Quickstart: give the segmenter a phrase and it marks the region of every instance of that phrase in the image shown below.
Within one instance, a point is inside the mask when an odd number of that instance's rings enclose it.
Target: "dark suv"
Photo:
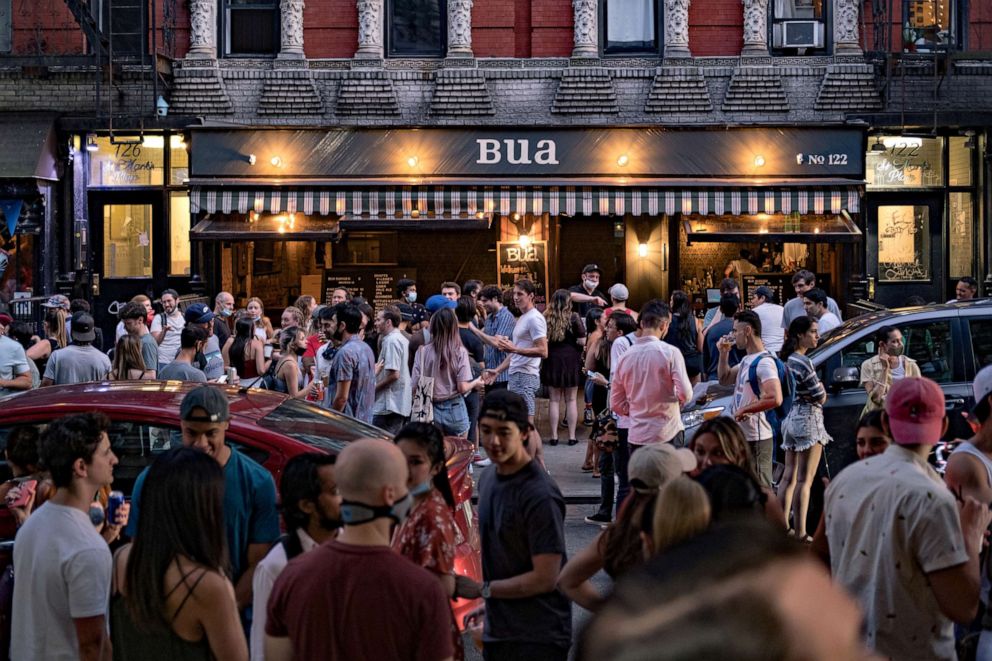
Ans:
[[[824,449],[829,474],[834,475],[842,468],[856,459],[855,426],[868,396],[860,383],[860,368],[863,362],[878,353],[875,335],[877,330],[887,325],[899,328],[904,336],[905,354],[917,362],[923,376],[936,381],[944,391],[950,424],[945,440],[969,438],[973,435],[963,415],[973,406],[972,382],[978,370],[992,363],[992,299],[896,309],[870,313],[851,319],[824,336],[810,357],[828,391],[824,412],[826,428],[835,441]],[[686,437],[690,438],[702,420],[702,410],[728,415],[732,397],[725,396],[684,411],[683,419],[686,424]]]

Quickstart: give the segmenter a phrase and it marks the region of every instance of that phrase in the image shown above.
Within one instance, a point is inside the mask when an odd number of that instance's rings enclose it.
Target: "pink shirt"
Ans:
[[[630,420],[628,440],[630,444],[639,445],[668,441],[685,428],[681,421],[680,407],[691,398],[692,386],[686,371],[684,359],[678,349],[651,335],[646,335],[635,339],[632,347],[624,353],[612,370],[611,397],[611,409],[620,415],[628,416]]]

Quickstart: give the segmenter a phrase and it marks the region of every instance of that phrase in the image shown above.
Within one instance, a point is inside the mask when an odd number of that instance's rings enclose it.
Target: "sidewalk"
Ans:
[[[587,441],[590,429],[581,424],[582,402],[579,402],[579,423],[575,433],[579,443],[572,447],[567,446],[568,434],[567,429],[559,429],[559,446],[551,446],[546,441],[550,436],[551,422],[548,418],[548,399],[538,399],[535,420],[539,433],[544,441],[543,448],[546,465],[568,502],[598,503],[600,495],[600,480],[592,478],[592,473],[582,472],[581,467],[585,457]]]

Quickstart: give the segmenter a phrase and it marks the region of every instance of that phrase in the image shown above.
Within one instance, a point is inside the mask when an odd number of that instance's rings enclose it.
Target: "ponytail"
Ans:
[[[803,315],[796,318],[791,322],[786,332],[784,343],[780,351],[779,356],[782,361],[786,361],[790,355],[797,350],[799,337],[809,331],[816,320],[808,316]]]

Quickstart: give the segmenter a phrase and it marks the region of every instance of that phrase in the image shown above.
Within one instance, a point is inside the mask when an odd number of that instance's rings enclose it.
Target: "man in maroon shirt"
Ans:
[[[402,522],[413,503],[407,487],[408,469],[403,453],[390,442],[366,439],[349,444],[337,458],[335,474],[342,499],[341,512],[344,528],[337,538],[291,561],[276,581],[269,601],[266,629],[266,658],[275,661],[288,661],[292,659],[450,661],[453,655],[448,600],[435,576],[390,549],[391,525]]]

